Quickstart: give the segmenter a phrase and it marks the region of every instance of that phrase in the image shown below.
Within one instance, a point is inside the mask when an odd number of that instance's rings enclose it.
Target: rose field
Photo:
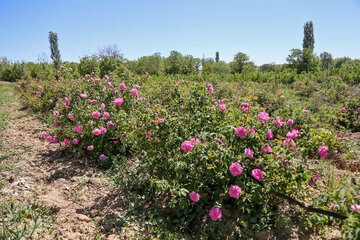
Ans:
[[[166,75],[134,74],[128,71],[121,74],[110,73],[101,78],[96,74],[79,77],[70,67],[62,66],[55,74],[27,73],[23,80],[17,83],[16,97],[13,101],[22,103],[17,110],[33,116],[33,121],[42,121],[32,135],[42,143],[75,158],[83,159],[84,168],[95,169],[131,202],[131,208],[111,216],[104,213],[101,221],[108,220],[109,227],[97,226],[95,236],[100,239],[110,228],[115,236],[154,239],[360,239],[360,182],[359,178],[360,134],[360,91],[358,82],[341,76],[309,73],[298,74],[290,81],[287,75],[271,78],[265,75],[257,80],[251,80],[239,75]],[[322,211],[326,214],[308,211],[280,194]],[[3,234],[10,234],[10,228],[2,226]]]

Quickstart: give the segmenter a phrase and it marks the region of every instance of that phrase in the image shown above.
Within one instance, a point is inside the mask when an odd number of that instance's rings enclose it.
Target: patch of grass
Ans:
[[[55,213],[46,209],[46,208],[35,199],[31,203],[19,202],[15,202],[12,200],[8,200],[4,202],[0,205],[0,217],[1,221],[0,226],[0,239],[38,239],[42,238],[46,234],[55,237],[56,233],[52,230],[52,226],[54,226]]]
[[[0,133],[6,126],[6,124],[9,118],[9,113],[11,110],[11,108],[9,108],[9,103],[13,102],[16,98],[10,94],[14,91],[14,84],[0,84]],[[1,148],[3,144],[1,138],[0,141],[0,148]]]

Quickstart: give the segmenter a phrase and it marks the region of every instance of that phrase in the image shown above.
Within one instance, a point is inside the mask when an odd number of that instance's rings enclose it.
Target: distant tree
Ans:
[[[200,58],[194,58],[195,71],[200,71],[201,65],[202,67],[202,62]]]
[[[58,69],[61,61],[61,57],[60,52],[58,46],[58,38],[57,33],[50,31],[49,34],[49,38],[51,54],[51,58],[53,61],[53,62],[55,69]]]
[[[97,55],[101,58],[107,57],[118,60],[125,63],[126,59],[121,52],[121,51],[116,44],[114,44],[105,47],[98,50],[98,54]]]
[[[125,69],[124,63],[126,60],[117,45],[110,45],[99,50],[97,55],[99,59],[99,65],[100,73],[101,77],[102,77],[111,72],[116,72],[120,73],[124,71]]]
[[[184,74],[188,74],[193,72],[196,71],[196,62],[193,56],[189,54],[188,54],[183,57],[181,67],[181,73]]]
[[[286,60],[288,62],[288,66],[291,68],[296,69],[298,73],[301,73],[303,71],[302,54],[302,50],[300,49],[291,49],[290,52],[291,52],[288,56]]]
[[[300,49],[294,49],[290,50],[291,54],[287,57],[288,66],[291,68],[296,69],[298,73],[300,73],[304,71],[308,72],[313,71],[317,68],[317,62],[318,64],[317,58],[313,53],[311,49],[310,48],[306,48],[302,50]]]
[[[207,74],[214,73],[214,68],[215,62],[213,58],[205,58],[204,60],[203,58],[202,65],[202,73]]]
[[[314,70],[315,69],[314,65],[316,60],[316,56],[313,54],[313,50],[310,48],[304,48],[302,52],[302,58],[303,70],[307,72],[307,73]]]
[[[245,64],[249,59],[248,55],[244,54],[246,53],[238,52],[234,57],[234,59],[232,63],[231,61],[231,66],[232,72],[237,73],[241,73]]]
[[[97,75],[100,73],[98,57],[95,55],[91,55],[93,56],[86,56],[81,58],[80,61],[78,68],[79,70],[80,75],[83,76],[86,74],[93,74]]]
[[[174,51],[171,51],[169,56],[166,60],[166,72],[169,74],[180,74],[183,62],[183,56],[180,52],[176,51],[172,50]]]
[[[351,62],[352,61],[351,58],[347,57],[341,57],[343,58],[339,58],[335,59],[335,68],[341,68],[342,65],[348,62]]]
[[[223,61],[220,61],[214,64],[214,73],[225,74],[229,73],[230,71],[230,67],[228,63],[227,65],[227,63]]]
[[[215,62],[218,63],[219,61],[219,52],[217,51],[215,55]]]
[[[0,57],[0,73],[3,67],[4,68],[6,66],[10,65],[10,61],[5,57]]]
[[[320,54],[321,64],[322,71],[323,70],[328,70],[332,64],[332,59],[333,61],[331,53],[325,52],[324,52]]]
[[[254,62],[249,61],[244,64],[242,72],[248,73],[253,72],[257,72],[257,68],[255,64],[254,63]]]
[[[261,72],[268,72],[275,71],[275,63],[271,62],[273,63],[264,64],[259,67],[259,68]]]
[[[1,69],[0,76],[0,81],[5,81],[14,82],[20,80],[24,76],[25,72],[24,67],[25,63],[24,62],[20,63],[19,62],[15,62],[10,65],[7,65]]]
[[[163,72],[163,60],[160,54],[161,53],[156,53],[150,56],[144,56],[137,60],[136,63],[136,73],[140,74],[144,74],[147,72],[152,75],[155,74],[157,75]]]
[[[313,25],[312,21],[309,21],[305,23],[304,28],[303,48],[303,49],[307,48],[311,48],[309,49],[314,50],[314,42],[315,44],[314,36],[314,32]]]

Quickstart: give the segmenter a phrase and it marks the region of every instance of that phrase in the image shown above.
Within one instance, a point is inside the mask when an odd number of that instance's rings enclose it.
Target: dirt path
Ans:
[[[30,202],[36,199],[55,215],[53,224],[42,232],[37,234],[34,239],[121,239],[125,237],[119,237],[112,225],[103,221],[105,215],[113,215],[128,208],[129,204],[124,194],[114,187],[100,171],[87,165],[85,160],[79,158],[57,144],[50,144],[41,138],[41,131],[46,130],[38,118],[23,110],[19,110],[20,105],[14,100],[6,106],[8,114],[8,125],[0,134],[0,153],[1,165],[0,178],[1,182],[0,193],[0,202]],[[125,228],[123,235],[127,235]]]

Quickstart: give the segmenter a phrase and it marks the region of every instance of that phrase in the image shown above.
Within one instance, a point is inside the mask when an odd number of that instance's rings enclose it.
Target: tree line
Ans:
[[[136,60],[127,60],[116,45],[109,46],[101,49],[96,53],[82,57],[79,63],[62,61],[58,43],[58,38],[57,34],[53,32],[49,32],[49,40],[52,63],[40,60],[36,63],[30,62],[11,62],[6,57],[0,58],[0,80],[5,81],[15,81],[22,78],[26,71],[30,71],[35,73],[52,71],[52,67],[59,70],[60,64],[65,64],[81,76],[87,74],[95,74],[102,77],[110,72],[114,72],[119,74],[128,71],[138,74],[149,74],[153,75],[174,74],[191,74],[195,73],[208,74],[231,74],[254,73],[277,72],[292,72],[296,74],[305,73],[312,73],[322,71],[328,74],[340,74],[344,72],[356,72],[355,76],[359,79],[360,65],[360,60],[345,57],[333,59],[331,53],[323,52],[319,56],[314,52],[315,42],[313,25],[312,21],[307,21],[304,26],[304,34],[302,48],[291,49],[285,64],[281,64],[269,63],[257,66],[250,59],[246,53],[240,52],[235,54],[233,59],[230,63],[222,62],[219,51],[215,52],[214,58],[196,58],[189,54],[183,54],[175,50],[171,51],[168,57],[161,56],[160,52],[149,56],[143,56]]]

